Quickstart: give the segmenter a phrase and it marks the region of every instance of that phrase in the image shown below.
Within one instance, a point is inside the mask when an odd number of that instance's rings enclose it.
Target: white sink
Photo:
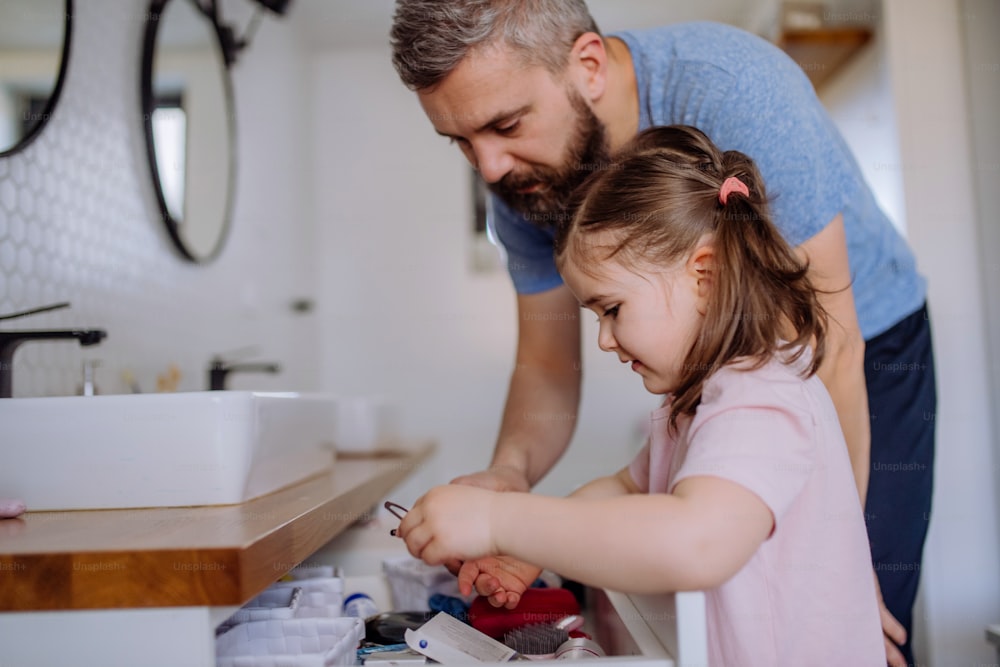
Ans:
[[[263,495],[332,467],[336,400],[331,396],[316,394],[209,391],[184,393],[0,399],[0,497],[19,498],[32,510],[100,509],[235,504]]]

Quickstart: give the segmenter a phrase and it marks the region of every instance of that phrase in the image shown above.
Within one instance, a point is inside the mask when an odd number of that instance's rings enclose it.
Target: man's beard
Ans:
[[[574,191],[595,171],[602,169],[610,162],[610,151],[607,144],[605,127],[577,92],[571,90],[568,94],[571,105],[576,113],[575,127],[566,152],[565,158],[559,167],[534,166],[524,173],[509,173],[496,183],[488,184],[489,189],[508,205],[520,213],[530,222],[542,227],[549,227],[571,215],[569,208]],[[536,192],[523,193],[519,191],[538,183],[542,187]]]

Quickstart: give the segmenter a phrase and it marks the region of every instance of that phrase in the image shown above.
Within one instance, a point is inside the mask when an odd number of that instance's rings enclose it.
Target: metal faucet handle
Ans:
[[[260,352],[260,346],[255,344],[232,349],[212,356],[211,363],[217,363],[227,365],[243,360],[249,359],[257,356]]]
[[[0,331],[0,398],[11,398],[12,392],[13,358],[16,350],[20,345],[28,342],[70,340],[75,339],[82,346],[89,346],[99,344],[107,335],[105,331],[100,329],[61,329],[57,330],[30,330]]]
[[[225,390],[227,377],[232,373],[265,373],[276,374],[282,372],[279,364],[271,362],[250,362],[234,363],[225,361],[219,355],[215,355],[210,360],[208,368],[208,382],[209,390]]]

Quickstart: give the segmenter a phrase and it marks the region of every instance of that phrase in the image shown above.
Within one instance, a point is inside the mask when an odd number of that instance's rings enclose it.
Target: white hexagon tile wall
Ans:
[[[98,359],[97,385],[105,394],[129,391],[122,375],[130,371],[143,390],[154,390],[156,377],[174,363],[182,372],[180,390],[203,389],[205,366],[212,354],[250,346],[259,358],[282,363],[283,375],[255,379],[262,389],[311,389],[315,334],[309,317],[294,316],[287,304],[311,289],[308,225],[284,222],[280,235],[269,223],[278,214],[285,220],[302,220],[298,195],[296,174],[276,174],[250,164],[239,164],[232,235],[218,260],[205,266],[181,261],[160,224],[147,166],[142,130],[139,79],[144,22],[142,3],[117,0],[78,0],[75,4],[71,54],[61,97],[43,132],[23,150],[0,160],[0,315],[62,301],[72,302],[72,308],[0,323],[0,329],[90,327],[107,329],[108,336],[100,346],[84,348],[69,342],[24,343],[14,356],[14,397],[75,394],[84,360]],[[242,94],[260,98],[269,82],[253,79],[251,57],[246,57],[234,75],[238,115]],[[244,124],[238,134],[240,140],[255,136]],[[301,150],[288,141],[287,151]]]

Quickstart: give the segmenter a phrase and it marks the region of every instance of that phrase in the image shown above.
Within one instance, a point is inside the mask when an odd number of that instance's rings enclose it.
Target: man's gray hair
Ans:
[[[392,61],[403,83],[412,90],[423,90],[435,86],[451,73],[470,52],[496,45],[510,47],[522,65],[542,65],[556,76],[563,72],[568,62],[571,49],[578,37],[587,32],[600,33],[583,0],[397,0],[391,33]]]

